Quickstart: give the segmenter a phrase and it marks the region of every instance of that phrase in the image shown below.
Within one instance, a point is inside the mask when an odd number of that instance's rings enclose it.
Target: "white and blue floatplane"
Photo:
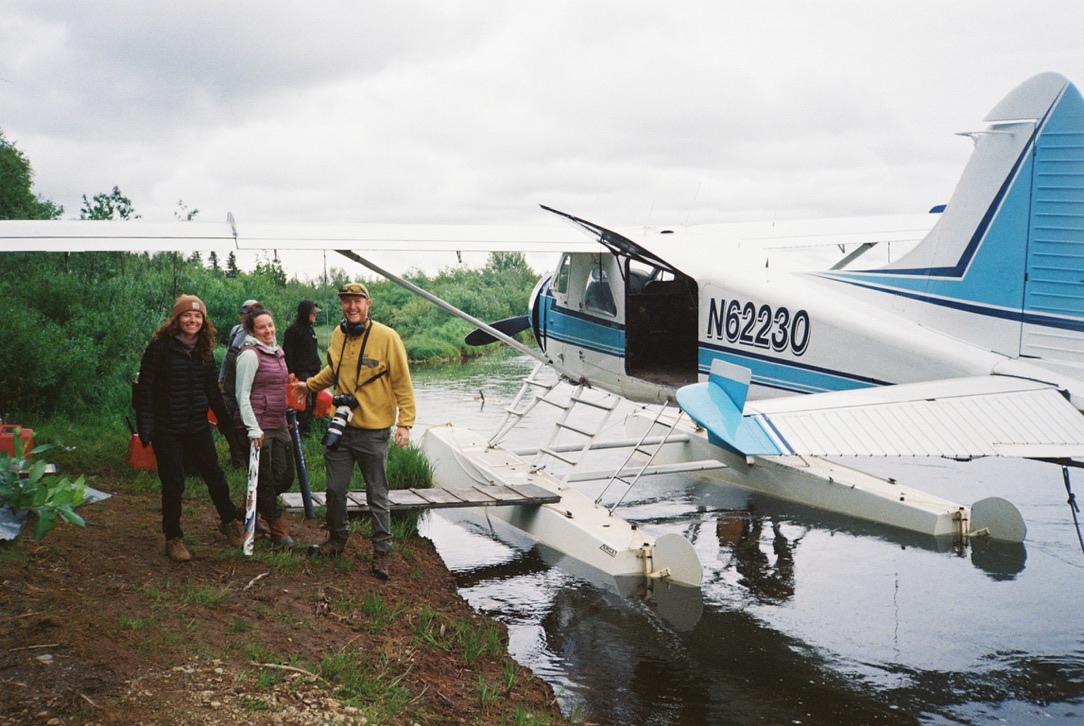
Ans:
[[[992,497],[964,506],[852,467],[856,457],[1021,457],[1059,463],[1066,483],[1084,455],[1084,101],[1076,87],[1061,75],[1045,72],[1020,84],[988,113],[981,127],[964,132],[975,148],[949,203],[920,215],[614,230],[550,208],[565,223],[530,228],[396,224],[302,225],[122,222],[0,222],[0,238],[7,250],[72,250],[334,249],[422,294],[478,326],[472,342],[504,341],[554,369],[565,390],[530,379],[509,412],[507,425],[525,420],[533,402],[557,398],[565,409],[533,453],[516,452],[494,436],[453,428],[432,428],[421,440],[442,487],[534,484],[561,497],[557,502],[493,508],[491,512],[530,537],[609,574],[696,585],[701,571],[691,545],[678,535],[655,536],[617,517],[616,508],[581,494],[572,483],[584,476],[582,456],[602,446],[595,426],[582,424],[580,410],[611,412],[618,397],[642,406],[625,420],[627,459],[604,475],[625,488],[652,472],[696,470],[757,492],[926,535],[1023,541],[1027,528],[1013,504]],[[489,325],[468,316],[362,258],[355,250],[559,252],[559,260],[532,293],[528,314]],[[537,350],[512,337],[530,328]]]

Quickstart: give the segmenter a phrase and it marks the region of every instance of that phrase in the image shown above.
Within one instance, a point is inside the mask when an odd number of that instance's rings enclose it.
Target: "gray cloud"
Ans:
[[[32,159],[40,192],[77,215],[80,198],[119,185],[146,218],[170,218],[179,198],[211,220],[233,211],[240,219],[435,222],[545,222],[536,204],[550,204],[607,223],[675,223],[916,211],[947,199],[971,148],[952,132],[976,127],[990,106],[1033,73],[1050,70],[1084,81],[1084,63],[1073,5],[1044,0],[1021,7],[1015,3],[918,2],[897,6],[860,2],[734,4],[699,2],[325,2],[306,7],[277,1],[157,3],[127,1],[107,3],[11,2],[0,23],[0,127]]]

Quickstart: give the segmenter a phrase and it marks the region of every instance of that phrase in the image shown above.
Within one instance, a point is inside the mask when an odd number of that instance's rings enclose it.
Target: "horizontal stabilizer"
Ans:
[[[709,382],[681,388],[677,399],[685,411],[717,440],[747,455],[869,456],[933,456],[963,459],[992,456],[1050,459],[1084,457],[1084,418],[1059,390],[1041,382],[1003,376],[984,376],[765,400],[746,407],[739,420],[733,417],[733,404],[722,387],[726,374],[713,368]]]
[[[677,391],[678,404],[691,418],[707,430],[711,443],[738,451],[748,455],[780,455],[785,452],[776,445],[759,420],[742,414],[751,378],[751,370],[716,359],[713,363],[708,382],[684,386]]]

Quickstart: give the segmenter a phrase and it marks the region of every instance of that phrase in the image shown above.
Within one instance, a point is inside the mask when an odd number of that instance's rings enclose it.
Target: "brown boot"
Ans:
[[[318,545],[310,545],[309,552],[309,556],[334,557],[338,557],[344,552],[347,541],[347,537],[342,536],[330,532],[328,538],[325,542]]]
[[[286,520],[282,515],[277,518],[268,521],[268,526],[272,545],[283,547],[293,547],[294,541],[288,532]]]
[[[372,575],[381,580],[389,580],[388,565],[389,556],[388,552],[374,551],[373,560],[371,568]]]
[[[243,523],[239,519],[235,519],[228,522],[223,522],[219,524],[219,532],[225,535],[230,545],[235,546],[243,546],[245,537],[245,532]]]
[[[190,561],[192,557],[181,538],[166,539],[165,549],[165,553],[168,558],[175,562],[185,562]]]

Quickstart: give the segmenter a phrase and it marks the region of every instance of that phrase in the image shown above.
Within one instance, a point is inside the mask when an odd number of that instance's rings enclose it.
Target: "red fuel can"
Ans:
[[[157,463],[154,451],[153,444],[144,448],[140,439],[137,433],[130,434],[128,445],[128,450],[126,458],[126,463],[133,468],[138,470],[157,471]]]

